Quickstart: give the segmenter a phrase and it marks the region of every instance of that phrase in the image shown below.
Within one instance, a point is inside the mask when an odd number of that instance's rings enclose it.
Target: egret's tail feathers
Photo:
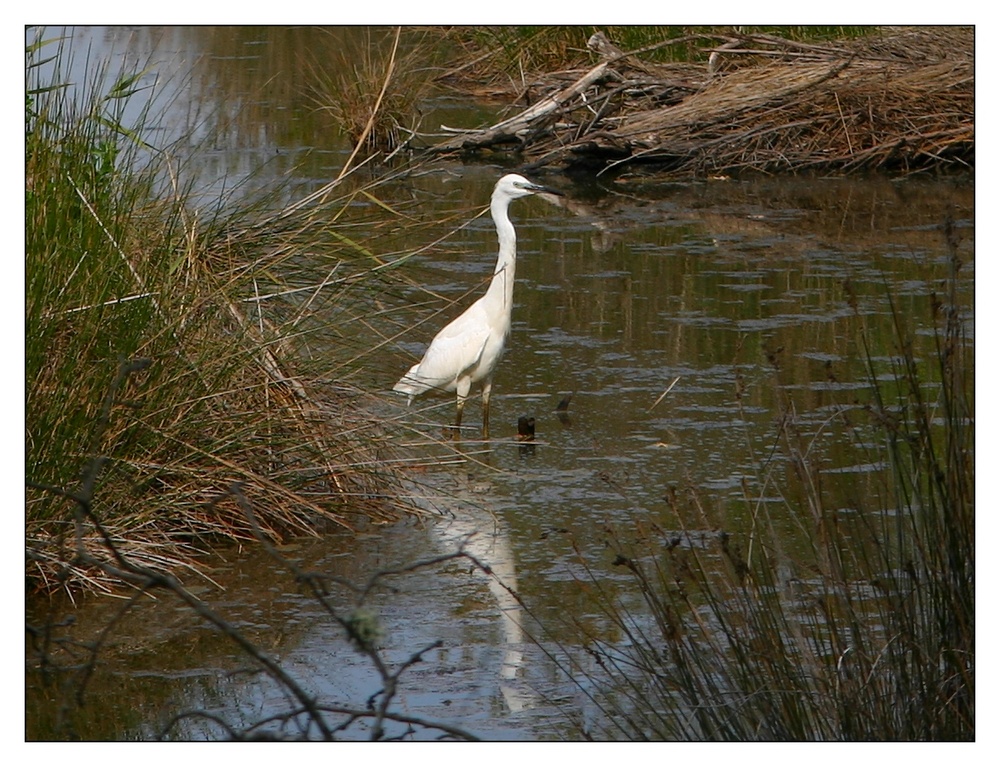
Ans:
[[[393,387],[393,391],[403,394],[408,396],[408,405],[412,403],[414,397],[429,390],[431,387],[421,380],[418,374],[419,363],[413,366]]]

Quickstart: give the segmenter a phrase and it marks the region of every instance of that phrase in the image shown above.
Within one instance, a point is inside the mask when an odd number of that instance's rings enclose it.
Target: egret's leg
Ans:
[[[456,407],[456,416],[454,437],[457,438],[460,433],[461,422],[466,401],[468,397],[471,387],[471,381],[459,381],[456,391],[457,396]]]
[[[463,412],[465,405],[465,398],[458,397],[456,407],[456,417],[452,437],[456,440],[460,433]]]
[[[484,440],[489,440],[489,422],[490,400],[492,385],[492,381],[488,380],[483,383],[482,392],[482,435]]]

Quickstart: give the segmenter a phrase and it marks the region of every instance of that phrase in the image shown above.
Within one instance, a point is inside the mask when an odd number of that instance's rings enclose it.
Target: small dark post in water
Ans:
[[[519,454],[523,456],[533,455],[535,450],[534,438],[535,436],[535,421],[534,417],[528,416],[521,416],[518,420],[518,429],[517,440],[521,443],[518,448]]]
[[[535,421],[534,417],[526,416],[521,416],[518,420],[518,441],[533,441],[535,434]]]

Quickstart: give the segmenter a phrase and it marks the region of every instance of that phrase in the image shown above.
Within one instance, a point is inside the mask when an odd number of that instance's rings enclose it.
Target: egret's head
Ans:
[[[493,193],[494,199],[501,197],[511,200],[541,192],[561,196],[561,192],[533,183],[519,174],[507,174],[498,181]]]

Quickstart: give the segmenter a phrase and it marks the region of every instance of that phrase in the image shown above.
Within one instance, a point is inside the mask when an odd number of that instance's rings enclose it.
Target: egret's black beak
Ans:
[[[560,197],[565,196],[561,191],[548,187],[536,184],[532,184],[531,188],[534,193],[548,194]]]

